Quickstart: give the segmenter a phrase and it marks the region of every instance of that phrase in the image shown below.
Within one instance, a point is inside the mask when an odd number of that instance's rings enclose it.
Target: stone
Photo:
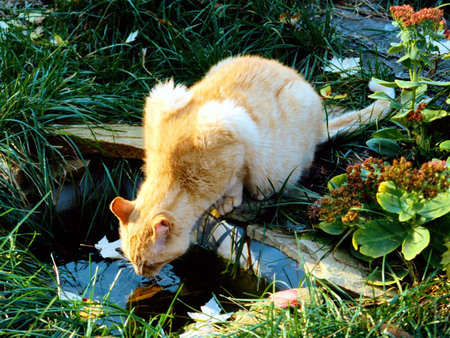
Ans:
[[[299,263],[306,274],[310,274],[314,277],[331,285],[337,286],[352,295],[370,297],[383,295],[384,291],[379,288],[370,285],[366,283],[366,279],[369,275],[370,271],[348,253],[339,249],[333,250],[333,248],[317,242],[309,240],[296,238],[292,236],[264,228],[260,225],[250,224],[247,228],[246,234],[251,238],[259,241],[269,246],[276,248]],[[396,293],[389,290],[388,294],[392,296]]]
[[[54,134],[48,137],[49,142],[60,149],[61,153],[71,155],[77,155],[72,146],[71,142],[75,143],[79,150],[84,155],[103,155],[113,157],[121,158],[144,159],[143,125],[109,124],[96,125],[88,124],[70,125],[55,125],[52,131]]]
[[[267,229],[259,224],[251,224],[243,227],[206,215],[191,234],[191,240],[213,251],[226,260],[238,263],[241,267],[249,269],[269,282],[275,282],[279,289],[298,288],[303,283],[316,284],[317,279],[333,288],[343,290],[352,296],[375,297],[387,296],[391,297],[397,293],[394,289],[385,291],[378,287],[367,284],[366,279],[370,273],[369,269],[365,267],[346,251],[328,246],[321,243],[305,239],[300,239],[291,234],[286,234]]]

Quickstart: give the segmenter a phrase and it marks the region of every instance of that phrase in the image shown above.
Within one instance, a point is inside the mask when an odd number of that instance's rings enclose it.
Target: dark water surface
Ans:
[[[189,321],[188,311],[193,312],[209,301],[214,293],[226,311],[236,311],[238,307],[225,297],[248,298],[255,295],[259,296],[264,292],[266,285],[264,281],[249,273],[238,271],[235,279],[228,273],[224,273],[227,264],[213,253],[199,246],[193,246],[184,256],[164,268],[158,277],[150,279],[137,275],[129,263],[124,260],[100,260],[98,254],[91,254],[91,263],[87,260],[80,260],[68,262],[59,266],[62,290],[93,300],[100,300],[109,293],[109,300],[125,308],[135,308],[135,313],[146,319],[155,315],[167,313],[176,293],[182,287],[170,313],[176,316],[172,321],[172,329],[177,329]]]

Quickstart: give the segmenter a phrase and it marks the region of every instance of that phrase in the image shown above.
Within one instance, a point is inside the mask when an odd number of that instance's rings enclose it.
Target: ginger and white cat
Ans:
[[[188,249],[190,231],[198,218],[213,204],[222,215],[241,205],[244,187],[255,199],[261,199],[280,189],[287,178],[290,185],[298,181],[303,170],[311,164],[317,145],[343,130],[351,130],[377,116],[386,114],[389,109],[389,101],[376,101],[362,110],[348,113],[328,121],[328,131],[326,126],[320,98],[308,82],[294,70],[275,61],[255,56],[241,56],[225,59],[212,68],[204,78],[190,88],[174,84],[173,80],[157,85],[146,99],[145,112],[145,144],[146,154],[145,179],[135,200],[131,201],[118,197],[111,202],[111,210],[120,220],[120,233],[123,252],[133,264],[137,273],[149,277],[157,275],[163,266],[180,256]],[[384,91],[393,98],[395,90],[370,82],[370,89]]]

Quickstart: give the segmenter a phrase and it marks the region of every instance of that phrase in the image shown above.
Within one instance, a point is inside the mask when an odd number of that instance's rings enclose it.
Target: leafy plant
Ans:
[[[443,15],[443,10],[438,8],[424,8],[414,13],[413,6],[407,5],[389,7],[394,20],[393,25],[401,29],[398,35],[401,41],[392,43],[388,53],[404,53],[397,61],[409,72],[410,81],[398,80],[391,82],[374,79],[381,84],[388,87],[401,89],[400,101],[397,101],[383,93],[374,93],[370,98],[386,99],[391,101],[391,107],[397,111],[392,120],[403,126],[409,132],[406,138],[398,129],[395,133],[391,128],[382,130],[374,134],[374,138],[367,142],[368,146],[379,153],[392,156],[400,150],[397,141],[414,143],[420,155],[426,158],[431,158],[434,145],[432,141],[433,132],[429,125],[434,121],[447,117],[449,112],[433,104],[437,99],[430,99],[426,96],[430,86],[449,87],[450,82],[436,81],[425,77],[424,72],[435,68],[440,59],[446,60],[450,59],[450,55],[440,55],[438,45],[441,39],[450,37]],[[445,141],[439,138],[438,142]],[[450,103],[450,98],[445,102]],[[439,95],[443,95],[442,91]]]
[[[354,249],[370,259],[384,256],[401,247],[401,251],[405,260],[412,260],[430,244],[430,232],[427,227],[430,222],[443,216],[450,212],[450,168],[446,162],[437,160],[426,162],[419,168],[413,168],[411,163],[403,158],[399,161],[394,160],[392,165],[386,164],[380,159],[369,158],[361,164],[356,164],[347,168],[347,173],[335,177],[330,181],[328,186],[330,194],[319,199],[309,210],[310,219],[318,223],[317,227],[330,234],[334,235],[351,234]],[[439,234],[442,240],[450,237],[450,230],[448,226],[445,234]]]

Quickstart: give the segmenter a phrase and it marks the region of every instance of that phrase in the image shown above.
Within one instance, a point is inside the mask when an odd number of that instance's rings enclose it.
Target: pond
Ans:
[[[172,330],[177,330],[190,321],[187,312],[193,312],[197,310],[215,295],[227,312],[235,311],[239,308],[232,302],[226,299],[230,297],[239,298],[248,298],[261,296],[267,286],[266,282],[252,274],[238,269],[234,277],[225,271],[227,267],[227,263],[212,252],[195,244],[184,256],[165,267],[157,277],[150,279],[137,275],[129,263],[125,260],[105,260],[95,253],[91,253],[87,258],[58,264],[61,277],[61,287],[63,291],[72,293],[93,300],[101,300],[105,295],[109,295],[109,300],[122,307],[130,309],[135,307],[135,313],[145,319],[161,314],[167,313],[173,302],[170,312],[175,317],[171,322]],[[175,294],[179,291],[177,298],[173,303]]]

